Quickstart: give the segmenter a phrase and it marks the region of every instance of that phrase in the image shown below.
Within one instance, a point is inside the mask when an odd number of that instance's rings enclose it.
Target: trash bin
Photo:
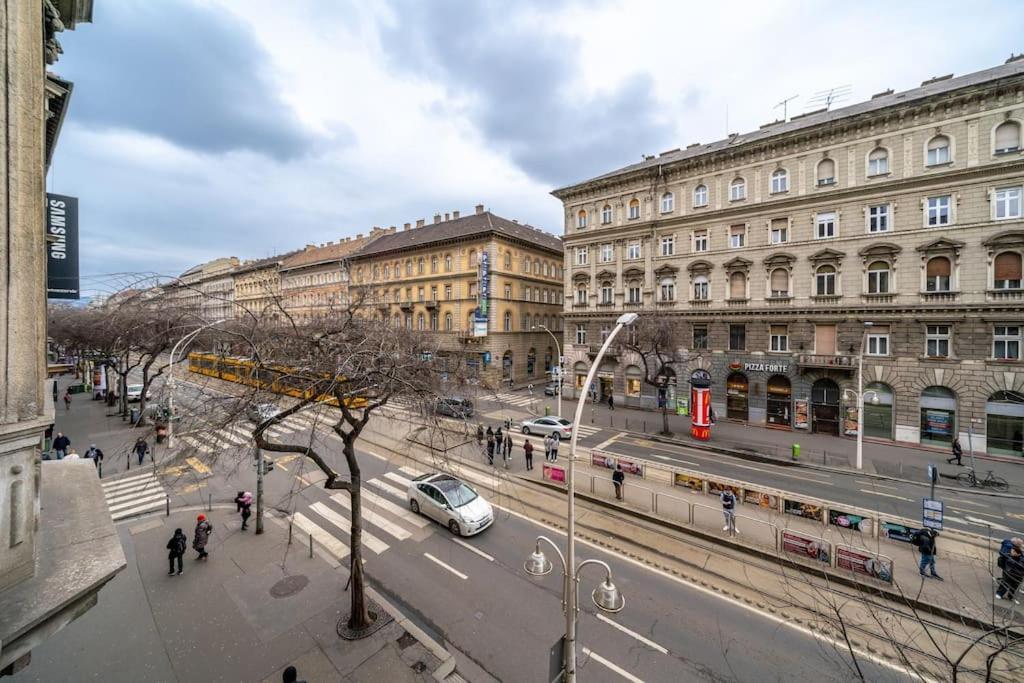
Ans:
[[[801,446],[795,442],[792,446],[792,458],[794,461],[799,459],[801,450]]]
[[[130,423],[135,426],[139,421],[140,417],[139,408],[130,408]]]

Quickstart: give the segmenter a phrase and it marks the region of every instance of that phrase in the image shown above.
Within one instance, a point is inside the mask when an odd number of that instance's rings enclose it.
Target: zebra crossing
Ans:
[[[515,394],[506,392],[493,395],[493,400],[503,403],[519,407],[529,407],[533,405],[538,401],[543,400],[543,396],[527,394]]]
[[[167,493],[153,469],[143,473],[101,482],[112,521],[116,521],[165,508]]]

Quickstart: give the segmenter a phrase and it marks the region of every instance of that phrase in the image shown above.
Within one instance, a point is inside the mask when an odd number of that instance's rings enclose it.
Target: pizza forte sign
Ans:
[[[788,372],[788,365],[783,363],[748,362],[743,364],[735,362],[730,364],[731,369],[737,371],[741,369],[749,372],[784,373]]]

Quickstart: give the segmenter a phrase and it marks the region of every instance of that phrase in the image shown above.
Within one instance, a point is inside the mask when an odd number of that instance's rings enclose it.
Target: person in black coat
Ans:
[[[177,575],[183,574],[183,557],[187,547],[187,538],[181,528],[177,528],[172,537],[167,544],[169,563],[169,570],[168,575],[175,575],[174,566],[176,560],[177,563]]]
[[[952,455],[947,461],[949,463],[955,462],[958,466],[962,466],[962,447],[957,437],[954,439],[951,445]]]
[[[1012,600],[1019,604],[1015,596],[1024,576],[1024,555],[1019,547],[1013,546],[1008,554],[1002,558],[1001,564],[1003,572],[996,594],[996,598],[1002,600]]]
[[[616,465],[616,468],[612,475],[612,479],[615,491],[616,499],[622,500],[622,488],[625,478],[623,470],[621,469],[621,465]]]

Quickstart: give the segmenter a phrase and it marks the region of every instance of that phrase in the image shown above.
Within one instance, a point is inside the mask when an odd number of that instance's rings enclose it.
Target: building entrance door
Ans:
[[[767,380],[767,422],[769,426],[791,427],[791,383],[787,377],[780,375],[774,375]]]
[[[727,419],[746,421],[748,418],[748,405],[749,383],[747,377],[741,373],[732,373],[727,380]]]
[[[812,433],[839,435],[839,387],[835,382],[829,379],[820,379],[812,385]]]

